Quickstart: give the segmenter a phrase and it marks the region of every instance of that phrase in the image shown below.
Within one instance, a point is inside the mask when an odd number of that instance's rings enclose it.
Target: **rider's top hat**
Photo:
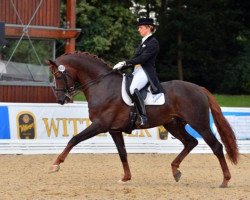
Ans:
[[[137,26],[146,25],[148,25],[155,26],[154,21],[152,18],[139,18],[138,23],[137,21]]]

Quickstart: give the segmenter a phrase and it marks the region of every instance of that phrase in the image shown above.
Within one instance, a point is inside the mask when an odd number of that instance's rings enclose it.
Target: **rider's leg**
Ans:
[[[140,126],[146,125],[147,123],[147,119],[145,106],[144,101],[139,91],[137,90],[139,89],[136,89],[134,90],[133,99],[139,113],[139,122]]]
[[[130,92],[133,96],[133,100],[138,111],[140,116],[139,117],[139,122],[141,126],[145,125],[147,122],[146,111],[144,101],[139,91],[141,89],[148,83],[148,79],[147,76],[142,68],[143,67],[139,67],[134,70],[134,75],[130,88]]]
[[[133,77],[130,87],[130,92],[132,96],[134,94],[134,90],[137,89],[140,91],[143,87],[145,87],[148,82],[148,79],[146,74],[142,68],[143,67],[138,67],[140,68],[135,68],[134,72],[133,73],[134,76]]]

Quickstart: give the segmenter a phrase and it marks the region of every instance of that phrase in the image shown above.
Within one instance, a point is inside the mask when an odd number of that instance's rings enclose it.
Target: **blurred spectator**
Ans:
[[[3,61],[3,56],[0,52],[0,74],[7,73],[6,68],[6,66],[4,62]]]

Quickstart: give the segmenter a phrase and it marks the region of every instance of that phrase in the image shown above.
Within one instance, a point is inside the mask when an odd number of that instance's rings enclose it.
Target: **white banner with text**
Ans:
[[[0,154],[9,153],[57,153],[61,151],[72,137],[83,130],[91,124],[88,113],[88,105],[86,102],[63,105],[53,104],[39,104],[17,103],[0,103]],[[149,129],[135,130],[130,134],[124,134],[126,144],[128,152],[137,153],[179,153],[183,147],[181,143],[173,137],[162,127],[158,127]],[[232,126],[235,132],[241,152],[250,152],[250,108],[222,108],[224,115]],[[115,153],[116,149],[111,137],[108,133],[103,133],[79,144],[74,148],[73,152],[92,153]],[[187,125],[186,128],[190,134],[199,140],[198,149],[193,151],[200,153],[212,152],[197,132]],[[210,115],[210,125],[217,138],[220,139],[212,118]]]

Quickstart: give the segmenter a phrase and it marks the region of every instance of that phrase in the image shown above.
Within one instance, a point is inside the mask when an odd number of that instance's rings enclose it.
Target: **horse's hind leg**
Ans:
[[[124,171],[124,175],[122,179],[118,181],[120,182],[118,183],[123,183],[127,181],[131,180],[131,174],[127,158],[127,154],[126,150],[123,136],[121,131],[109,131],[114,141],[118,151],[120,158],[121,161],[123,166]]]
[[[181,172],[178,169],[180,165],[180,164],[183,160],[198,143],[198,141],[193,137],[186,132],[185,127],[186,123],[179,118],[177,118],[165,125],[164,126],[171,134],[182,142],[184,146],[184,148],[179,155],[175,158],[171,164],[172,170],[173,175],[176,181],[177,182],[178,182],[181,176]]]
[[[225,158],[223,151],[223,147],[222,145],[217,139],[213,133],[210,128],[205,129],[207,130],[200,130],[196,129],[201,135],[205,141],[209,146],[212,150],[215,155],[218,159],[221,166],[223,172],[223,176],[224,176],[222,184],[221,183],[220,187],[224,187],[223,188],[228,186],[228,183],[231,178],[231,175],[227,164]]]

